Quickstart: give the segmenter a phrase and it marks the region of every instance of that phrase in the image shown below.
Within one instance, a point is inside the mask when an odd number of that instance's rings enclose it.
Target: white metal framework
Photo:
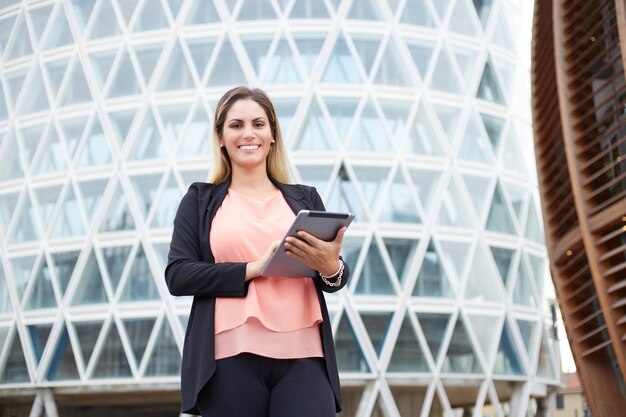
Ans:
[[[558,367],[549,331],[550,311],[545,308],[546,264],[532,151],[529,97],[529,57],[530,15],[522,0],[83,0],[0,1],[0,396],[35,395],[31,415],[56,415],[55,394],[83,390],[177,390],[180,354],[191,299],[170,297],[162,278],[175,210],[189,183],[208,177],[211,116],[216,100],[231,86],[245,84],[266,88],[277,107],[297,181],[316,185],[329,210],[353,210],[357,218],[346,237],[344,254],[352,269],[350,287],[328,298],[348,416],[532,416],[558,379]]]

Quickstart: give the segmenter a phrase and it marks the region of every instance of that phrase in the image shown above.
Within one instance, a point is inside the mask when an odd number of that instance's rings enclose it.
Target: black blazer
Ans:
[[[196,404],[198,393],[210,379],[215,370],[214,337],[215,297],[246,297],[249,282],[245,281],[246,263],[216,263],[210,247],[209,236],[212,219],[226,196],[230,184],[228,180],[219,184],[193,183],[181,201],[174,222],[174,227],[165,275],[166,282],[171,294],[177,296],[194,295],[193,301],[186,332],[182,358],[181,380],[182,412],[199,414]],[[346,264],[340,287],[331,287],[325,284],[317,274],[314,278],[323,319],[320,330],[328,377],[335,396],[336,410],[341,412],[341,394],[330,320],[322,291],[331,292],[337,291],[345,285],[349,276],[349,269]],[[296,213],[302,209],[325,210],[323,203],[315,188],[302,185],[288,185],[271,180],[280,190],[291,209]]]

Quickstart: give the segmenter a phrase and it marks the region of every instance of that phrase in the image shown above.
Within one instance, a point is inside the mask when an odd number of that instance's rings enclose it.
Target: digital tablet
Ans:
[[[324,241],[332,241],[335,237],[339,229],[350,224],[354,218],[354,213],[342,213],[305,210],[301,210],[297,215],[293,223],[275,251],[269,259],[262,272],[262,276],[295,277],[313,277],[317,272],[298,260],[286,254],[284,246],[286,237],[290,236],[298,238],[297,231],[304,231]]]

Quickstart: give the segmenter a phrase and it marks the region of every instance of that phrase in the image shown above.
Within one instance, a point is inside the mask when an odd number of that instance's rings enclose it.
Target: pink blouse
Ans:
[[[258,277],[250,281],[247,296],[242,298],[217,298],[215,317],[215,360],[247,352],[274,358],[324,357],[319,329],[322,318],[318,297],[312,278]],[[265,200],[257,200],[230,189],[212,222],[210,236],[210,246],[216,262],[250,262],[259,259],[272,242],[282,238],[295,217],[279,190]]]

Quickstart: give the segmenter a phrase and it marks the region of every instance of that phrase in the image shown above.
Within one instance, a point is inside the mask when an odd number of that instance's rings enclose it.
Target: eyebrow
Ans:
[[[255,122],[260,120],[265,121],[266,121],[266,118],[264,116],[260,116],[252,120],[252,122]],[[233,122],[242,122],[243,120],[237,118],[233,118],[228,121],[228,123]]]

